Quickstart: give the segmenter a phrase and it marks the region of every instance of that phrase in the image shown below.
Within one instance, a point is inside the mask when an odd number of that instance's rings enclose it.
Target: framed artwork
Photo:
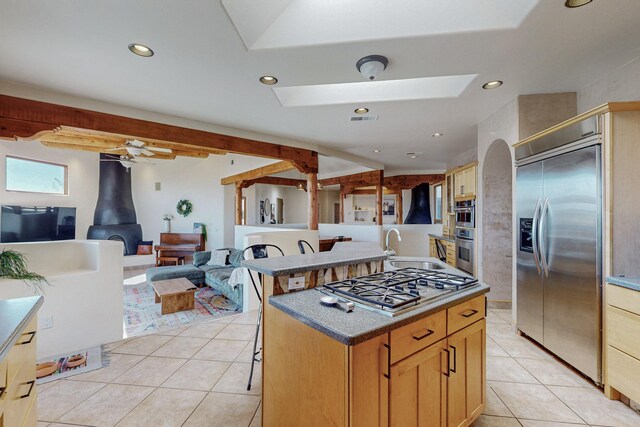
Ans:
[[[395,214],[395,200],[383,200],[383,215],[386,216],[394,216]]]

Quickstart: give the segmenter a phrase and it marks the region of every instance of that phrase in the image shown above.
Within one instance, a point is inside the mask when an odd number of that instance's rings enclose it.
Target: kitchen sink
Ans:
[[[390,260],[390,265],[397,268],[418,268],[430,270],[434,270],[445,269],[445,267],[439,263],[423,261],[412,261],[394,260]]]

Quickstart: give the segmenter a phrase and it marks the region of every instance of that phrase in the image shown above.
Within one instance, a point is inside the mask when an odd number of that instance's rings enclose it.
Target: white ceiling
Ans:
[[[59,92],[192,119],[286,137],[361,156],[384,164],[391,170],[444,170],[447,160],[476,146],[476,124],[519,94],[576,91],[640,55],[640,0],[599,0],[579,9],[565,9],[563,0],[404,0],[401,8],[388,8],[399,3],[380,0],[261,0],[224,0],[228,14],[218,0],[194,0],[82,1],[0,0],[0,78]],[[356,60],[372,53],[389,57],[389,68],[379,76],[380,83],[447,76],[477,75],[464,87],[447,98],[370,97],[365,106],[351,98],[347,102],[303,100],[294,107],[283,107],[272,88],[259,84],[258,77],[266,74],[278,76],[277,90],[313,86],[367,83],[355,68]],[[132,42],[147,44],[157,53],[152,59],[133,56],[126,47]],[[348,122],[355,107],[367,106],[378,121]],[[490,91],[481,90],[482,83],[495,79],[505,80],[503,87]],[[408,159],[404,152],[423,152],[417,159]],[[443,138],[431,138],[433,132],[444,132]]]

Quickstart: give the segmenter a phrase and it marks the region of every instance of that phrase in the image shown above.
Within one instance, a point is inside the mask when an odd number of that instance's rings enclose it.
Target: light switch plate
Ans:
[[[299,277],[295,277],[289,278],[288,284],[288,288],[289,290],[293,290],[304,289],[305,287],[305,279],[304,275]]]
[[[52,316],[44,316],[39,318],[40,324],[41,329],[48,329],[53,327]]]

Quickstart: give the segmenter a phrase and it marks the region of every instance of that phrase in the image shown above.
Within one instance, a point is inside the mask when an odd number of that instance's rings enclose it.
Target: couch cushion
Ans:
[[[203,283],[205,278],[205,272],[192,265],[180,265],[178,266],[171,266],[153,267],[146,270],[146,278],[148,283],[155,281],[165,280],[177,278],[185,278],[191,281],[192,283],[197,284]]]
[[[206,264],[199,267],[198,268],[206,273],[213,270],[234,268],[232,266],[228,265],[206,265]]]
[[[224,280],[228,280],[235,267],[227,267],[225,268],[214,269],[206,271],[206,281],[208,285],[211,281],[211,284],[221,284]]]
[[[193,253],[193,264],[195,267],[199,267],[205,264],[210,260],[211,256],[211,251],[197,251]]]

